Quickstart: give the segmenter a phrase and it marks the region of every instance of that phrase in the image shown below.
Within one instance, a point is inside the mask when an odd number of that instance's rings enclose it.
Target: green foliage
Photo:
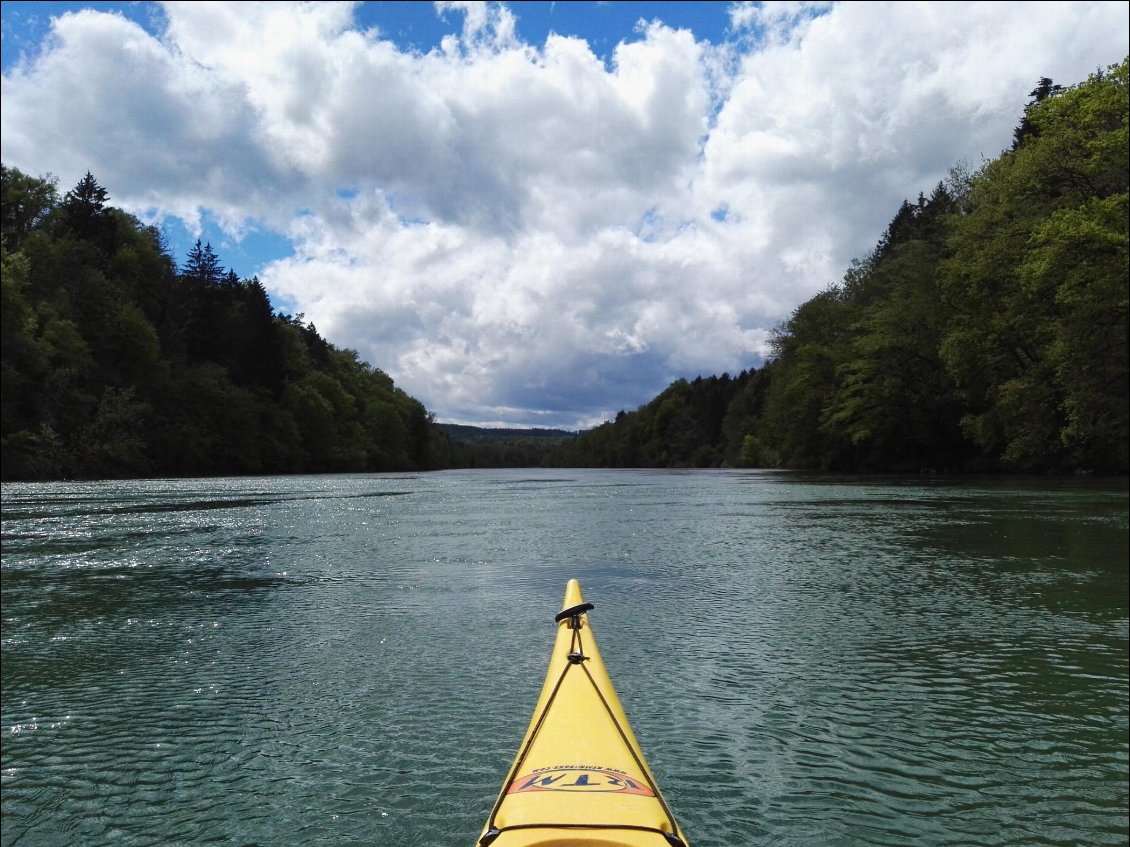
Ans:
[[[144,435],[150,410],[147,404],[136,401],[134,388],[107,387],[99,399],[92,419],[78,431],[73,448],[78,452],[73,461],[82,466],[84,476],[128,478],[144,473],[150,465]]]
[[[720,437],[703,419],[716,417],[715,400],[691,391],[685,381],[677,382],[649,404],[580,436],[551,457],[558,464],[664,466],[716,464],[864,471],[932,471],[1127,472],[1128,418],[1128,208],[1127,61],[1068,89],[1041,78],[1009,150],[973,175],[957,169],[927,197],[903,203],[871,255],[849,267],[842,281],[803,303],[773,334],[771,360],[730,394]]]
[[[1075,468],[1125,472],[1127,467],[1127,185],[1128,179],[1127,62],[1080,85],[1051,94],[1029,109],[1026,118],[1033,130],[1011,151],[988,165],[973,179],[967,212],[952,222],[948,245],[951,254],[942,267],[942,286],[954,313],[941,346],[942,357],[962,392],[967,409],[962,424],[971,441],[1005,467],[1018,470],[1063,470]]]
[[[848,329],[850,340],[836,366],[835,383],[820,409],[820,429],[841,448],[840,464],[857,470],[908,471],[951,469],[965,465],[969,452],[963,445],[958,423],[961,412],[955,387],[937,352],[946,324],[946,312],[938,286],[938,266],[943,253],[943,230],[938,224],[955,204],[952,192],[940,184],[929,200],[921,198],[900,239],[882,244],[863,273],[845,283],[845,294],[854,299],[859,313]]]
[[[1058,435],[1064,446],[1098,467],[1126,467],[1130,433],[1127,420],[1128,368],[1130,357],[1127,340],[1128,314],[1126,269],[1130,212],[1126,192],[1056,212],[1034,232],[1026,259],[1020,270],[1020,279],[1028,289],[1052,293],[1059,313],[1047,357],[1058,385],[1064,386],[1061,407],[1065,420]]]
[[[50,177],[39,179],[28,176],[0,164],[0,230],[3,234],[3,247],[5,251],[15,252],[19,250],[23,241],[35,226],[39,225],[57,202],[56,180]]]
[[[744,393],[754,376],[750,373],[744,373],[735,378],[728,376],[677,380],[651,402],[632,413],[621,412],[616,419],[559,445],[546,456],[544,464],[551,466],[596,467],[718,467],[727,462],[726,456],[737,457],[741,449],[740,435],[733,420],[727,419],[736,398]],[[737,443],[729,440],[737,435]]]
[[[822,292],[800,306],[789,320],[775,331],[772,343],[775,358],[770,368],[771,382],[760,424],[761,440],[766,446],[766,458],[772,466],[787,467],[815,466],[824,469],[847,468],[852,452],[850,444],[832,429],[820,426],[827,399],[836,388],[840,363],[847,359],[852,339],[849,328],[857,317],[858,309],[837,286]]]
[[[301,318],[274,314],[262,284],[225,270],[210,245],[196,244],[179,273],[156,230],[107,205],[108,195],[90,173],[59,201],[52,179],[37,179],[2,168],[3,275],[2,330],[2,470],[4,479],[241,474],[426,469],[450,458],[450,444],[419,402],[397,389],[388,375],[359,360],[355,352],[337,349]]]
[[[576,433],[561,430],[541,429],[487,428],[450,424],[438,424],[437,428],[446,437],[444,466],[466,468],[503,468],[536,467],[542,465],[546,456],[556,447],[574,437]]]

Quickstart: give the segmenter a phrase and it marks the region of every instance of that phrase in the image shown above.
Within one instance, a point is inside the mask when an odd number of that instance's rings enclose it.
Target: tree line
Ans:
[[[902,204],[871,254],[852,263],[841,279],[801,305],[773,333],[768,363],[741,375],[678,380],[651,402],[556,448],[544,461],[553,465],[682,467],[742,466],[865,472],[1068,472],[1127,473],[1128,419],[1128,150],[1127,59],[1068,89],[1041,78],[1014,133],[1012,147],[974,172],[957,166],[930,194]]]
[[[61,198],[51,177],[33,177],[0,165],[2,256],[0,466],[5,480],[415,470],[451,465],[453,444],[435,425],[423,405],[395,386],[388,374],[326,341],[304,317],[276,313],[261,282],[225,269],[210,245],[198,242],[178,269],[159,230],[109,205],[107,192],[90,173]]]

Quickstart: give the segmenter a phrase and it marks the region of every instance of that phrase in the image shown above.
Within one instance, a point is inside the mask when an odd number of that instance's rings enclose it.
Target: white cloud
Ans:
[[[158,40],[121,17],[88,12],[58,18],[50,47],[3,79],[2,160],[29,173],[56,172],[66,187],[90,169],[122,207],[192,219],[206,208],[236,232],[254,221],[292,236],[296,255],[267,267],[260,276],[274,294],[286,297],[335,344],[356,349],[447,421],[585,425],[648,400],[673,378],[756,366],[771,327],[873,246],[902,200],[931,190],[953,164],[994,157],[1008,144],[1028,93],[1042,75],[1070,85],[1128,53],[1125,3],[768,3],[731,6],[735,41],[717,46],[654,22],[615,49],[607,66],[580,38],[552,35],[541,45],[520,42],[510,10],[492,3],[440,3],[437,12],[463,27],[429,54],[399,48],[377,32],[355,29],[352,3],[166,3],[167,28]]]
[[[753,2],[753,0],[743,0],[730,4],[729,14],[732,29],[752,31],[757,38],[772,42],[787,41],[792,35],[794,29],[812,17],[820,15],[830,10],[834,4],[825,0],[810,2],[803,0],[766,0],[762,2]]]
[[[516,43],[515,20],[513,13],[505,5],[488,3],[483,0],[437,0],[434,4],[438,14],[444,17],[449,10],[464,14],[462,41],[464,47],[487,49],[507,47]],[[444,51],[449,53],[458,49],[458,42],[452,38],[444,42]]]

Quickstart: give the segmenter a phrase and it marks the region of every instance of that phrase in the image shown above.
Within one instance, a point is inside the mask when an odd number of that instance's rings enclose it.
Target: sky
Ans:
[[[975,169],[1004,151],[1039,78],[1073,86],[1130,54],[1130,5],[1125,2],[312,2],[56,3],[2,2],[0,159],[28,175],[56,177],[63,193],[90,171],[117,206],[162,229],[178,263],[197,238],[211,244],[225,267],[263,282],[277,311],[304,315],[331,344],[355,350],[446,423],[585,429],[646,403],[676,379],[736,373],[764,364],[773,328],[873,249],[901,203],[929,193],[956,168]]]

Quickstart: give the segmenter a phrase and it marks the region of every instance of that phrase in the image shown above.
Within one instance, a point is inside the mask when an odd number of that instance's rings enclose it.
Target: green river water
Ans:
[[[659,784],[693,847],[865,845],[1128,845],[1128,501],[1126,480],[860,479],[785,473],[528,470],[4,485],[2,491],[2,707],[0,711],[0,843],[8,845],[473,845],[508,770],[540,690],[566,580],[580,579],[605,662]]]

